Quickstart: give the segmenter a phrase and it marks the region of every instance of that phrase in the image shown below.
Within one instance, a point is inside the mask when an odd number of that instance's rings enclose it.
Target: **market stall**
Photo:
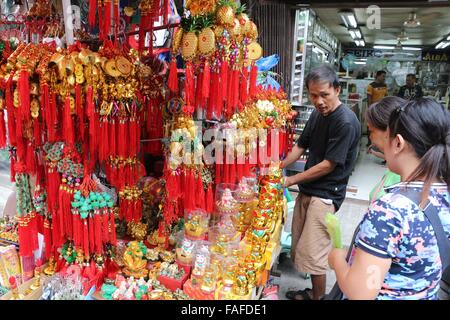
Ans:
[[[189,1],[179,19],[173,1],[130,1],[127,7],[117,1],[88,1],[88,16],[79,18],[84,27],[74,33],[74,41],[62,45],[57,41],[63,33],[61,13],[46,0],[38,0],[27,13],[28,17],[44,17],[43,8],[47,8],[58,26],[58,32],[41,25],[39,29],[26,28],[28,34],[47,33],[46,37],[18,38],[16,43],[3,40],[5,47],[0,63],[1,96],[0,105],[0,147],[10,149],[11,178],[17,189],[16,216],[0,223],[0,280],[2,299],[90,299],[139,300],[194,299],[257,299],[269,281],[270,273],[280,251],[280,237],[287,209],[278,160],[290,150],[293,137],[292,122],[296,115],[282,90],[260,85],[256,61],[262,57],[257,26],[234,1]],[[144,153],[163,156],[162,177],[147,175]],[[167,29],[171,37],[161,48],[150,36],[156,30]]]

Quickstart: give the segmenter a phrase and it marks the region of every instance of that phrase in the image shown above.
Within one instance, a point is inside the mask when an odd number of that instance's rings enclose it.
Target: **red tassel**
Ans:
[[[240,101],[242,105],[243,106],[247,103],[248,95],[248,74],[249,76],[248,68],[244,66],[242,69],[242,73],[240,91]],[[241,108],[240,110],[241,112],[243,108]]]
[[[6,126],[4,116],[4,111],[2,110],[0,110],[0,149],[6,147],[6,141],[7,143],[6,134]]]
[[[97,254],[101,254],[103,250],[102,237],[102,221],[101,217],[99,213],[94,213],[94,223],[95,237],[94,235],[95,241],[95,253]]]
[[[217,79],[216,100],[214,110],[215,116],[217,120],[220,120],[222,116],[223,103],[224,99],[223,92],[223,85],[222,73],[218,74]]]
[[[109,123],[109,131],[110,147],[110,151],[109,151],[111,155],[116,155],[117,150],[116,149],[116,126],[115,121],[113,118]]]
[[[36,147],[40,147],[42,144],[42,136],[41,125],[39,119],[35,119],[33,122],[34,125],[33,126],[34,132],[33,130],[34,140],[34,146]]]
[[[82,100],[81,87],[78,83],[75,87],[75,97],[76,111],[78,118],[78,128],[79,136],[82,141],[84,140],[84,132],[85,128],[84,121],[84,110],[82,106]]]
[[[200,71],[197,76],[197,79],[195,91],[195,99],[194,106],[198,109],[202,109],[202,89],[203,75],[203,71]]]
[[[136,120],[135,118],[134,124],[136,133],[136,137],[134,141],[135,141],[136,145],[134,149],[135,154],[132,154],[132,157],[136,156],[140,153],[141,145],[141,122],[139,119],[139,115]]]
[[[170,64],[168,82],[168,86],[171,92],[175,94],[177,94],[179,89],[178,82],[178,72],[176,64],[176,59],[177,58],[173,57]]]
[[[29,75],[28,71],[24,68],[22,68],[20,72],[18,84],[20,106],[20,110],[22,115],[22,117],[18,117],[26,120],[30,118],[31,115],[30,110],[30,96],[29,79]]]
[[[16,122],[14,117],[15,109],[14,111],[15,108],[13,104],[13,96],[11,88],[11,81],[12,80],[8,81],[6,85],[5,96],[7,115],[8,125],[8,133],[10,145],[14,146],[17,144],[16,137]]]
[[[73,236],[73,240],[75,247],[79,247],[81,242],[78,233],[79,223],[79,216],[78,212],[73,212],[71,216],[72,220],[72,228],[73,226],[72,232]]]
[[[196,198],[195,190],[195,186],[196,184],[193,170],[189,170],[188,177],[188,186],[189,194],[187,204],[187,209],[195,209],[195,196]]]
[[[214,207],[214,197],[212,187],[211,183],[210,185],[209,183],[206,195],[206,211],[211,214],[213,213]]]
[[[255,64],[252,64],[251,69],[250,76],[249,95],[250,98],[254,98],[257,92],[257,68]]]
[[[196,186],[195,191],[196,207],[198,208],[205,209],[205,193],[204,191],[201,173],[200,171],[198,174]]]
[[[185,75],[185,102],[187,109],[189,113],[192,113],[194,109],[195,89],[195,81],[193,71],[192,63],[188,62],[186,66]]]
[[[107,210],[103,210],[103,212],[101,216],[103,220],[102,232],[103,236],[103,243],[105,244],[109,242],[109,226],[108,228],[109,222],[109,216]]]
[[[211,77],[211,82],[210,95],[207,106],[206,119],[210,120],[214,117],[213,116],[215,110],[217,95],[217,73],[213,72],[210,77]]]
[[[118,151],[118,155],[124,158],[126,157],[126,144],[128,143],[126,135],[126,127],[125,122],[122,118],[120,121],[119,119],[118,130],[118,143],[117,147]]]
[[[237,70],[233,70],[233,95],[232,112],[230,116],[230,117],[235,113],[237,108],[239,105],[239,71]]]
[[[233,99],[234,91],[233,93],[234,85],[234,79],[235,81],[233,74],[234,74],[234,70],[229,70],[228,75],[228,79],[226,101],[225,113],[227,120],[231,117],[233,106]]]
[[[89,233],[89,251],[91,254],[95,252],[95,235],[94,220],[93,216],[90,214],[88,218],[88,222],[89,230],[88,235]]]
[[[95,0],[90,0],[89,5],[89,9],[88,20],[90,28],[92,29],[95,27],[96,17],[96,7],[97,1]]]
[[[107,39],[110,32],[111,26],[111,11],[113,3],[113,1],[111,0],[105,0],[104,3],[104,17],[103,36]]]
[[[110,241],[113,246],[114,246],[117,244],[116,233],[115,220],[114,215],[114,211],[112,210],[110,210]]]
[[[48,259],[50,258],[52,250],[52,237],[51,226],[50,221],[46,218],[45,217],[44,226],[44,233],[45,253],[45,258]]]
[[[221,93],[222,101],[227,99],[228,93],[228,77],[229,79],[228,72],[228,63],[226,60],[222,62],[221,69],[221,83],[222,91]]]
[[[83,250],[85,257],[88,257],[90,254],[89,237],[88,218],[81,220],[83,231]]]
[[[202,97],[205,98],[209,98],[210,96],[210,69],[209,62],[206,60],[205,62],[203,74],[202,83]]]
[[[120,25],[119,8],[119,0],[114,0],[114,5],[113,3],[114,9],[113,8],[114,16],[114,24],[117,30],[117,27],[118,29]]]
[[[72,119],[70,105],[70,98],[68,95],[65,99],[64,112],[64,121],[63,119],[64,134],[65,142],[72,146],[74,145],[74,136]]]
[[[27,144],[26,161],[27,167],[27,171],[31,174],[35,174],[37,170],[37,167],[36,162],[34,149],[31,143],[31,142]]]
[[[10,180],[13,184],[15,182],[15,178],[16,172],[15,167],[16,161],[14,157],[12,156],[11,155],[10,162]]]

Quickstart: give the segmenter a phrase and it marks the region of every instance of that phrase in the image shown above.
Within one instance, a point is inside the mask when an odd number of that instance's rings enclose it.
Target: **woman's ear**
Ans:
[[[406,145],[406,142],[403,137],[399,134],[397,134],[393,141],[395,145],[394,146],[396,154],[401,152],[405,149]]]

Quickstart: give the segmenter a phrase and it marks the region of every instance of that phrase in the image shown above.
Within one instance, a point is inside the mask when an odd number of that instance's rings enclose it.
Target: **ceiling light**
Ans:
[[[403,50],[412,51],[419,51],[423,50],[421,48],[413,47],[403,47]]]
[[[354,41],[357,46],[359,46],[364,47],[365,45],[365,44],[364,40],[360,39],[361,40],[356,40]]]
[[[354,64],[363,65],[365,65],[367,63],[363,61],[355,61]]]
[[[355,28],[357,27],[357,23],[356,18],[353,12],[354,11],[341,11],[339,13],[343,22],[347,28]]]
[[[446,41],[445,43],[444,41],[444,44],[442,48],[443,49],[447,48],[450,44],[450,41]]]
[[[386,46],[380,45],[376,45],[372,48],[377,49],[393,49],[396,47],[392,46]]]
[[[350,35],[352,38],[353,39],[361,39],[362,37],[361,31],[358,29],[350,29],[348,30],[350,34]]]
[[[447,40],[450,40],[450,34],[447,38]]]
[[[443,41],[439,43],[438,43],[435,48],[436,49],[442,49],[446,47],[447,46],[446,43],[450,43],[450,42],[447,42]]]

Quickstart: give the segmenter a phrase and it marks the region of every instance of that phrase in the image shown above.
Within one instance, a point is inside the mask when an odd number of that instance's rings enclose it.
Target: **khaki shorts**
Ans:
[[[331,249],[331,240],[327,231],[324,218],[327,212],[334,213],[335,211],[334,205],[325,203],[322,199],[305,195],[301,193],[297,197],[293,215],[292,226],[292,237],[291,256],[298,271],[313,275],[325,275],[328,268],[328,255]]]

